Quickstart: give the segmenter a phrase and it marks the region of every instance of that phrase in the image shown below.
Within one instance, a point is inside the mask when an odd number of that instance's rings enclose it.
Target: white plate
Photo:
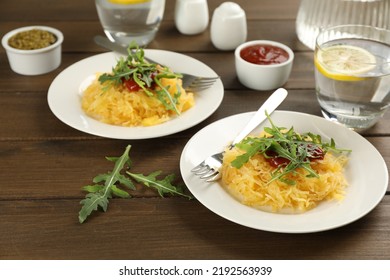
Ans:
[[[222,101],[224,93],[223,85],[220,79],[209,89],[196,93],[195,98],[195,106],[185,112],[180,116],[173,119],[165,123],[154,126],[146,127],[125,127],[106,124],[98,121],[86,115],[81,107],[81,98],[82,90],[96,72],[110,72],[115,65],[119,55],[113,52],[109,52],[93,56],[82,60],[72,65],[64,70],[55,78],[50,87],[48,93],[48,100],[49,106],[54,115],[67,125],[79,130],[90,134],[109,138],[122,139],[142,139],[153,138],[172,134],[189,128],[199,123],[207,118],[218,108]],[[168,65],[176,72],[185,72],[201,76],[211,77],[218,76],[212,69],[203,63],[191,57],[177,53],[159,50],[145,50],[145,55],[163,64]]]
[[[339,227],[352,222],[362,217],[372,210],[381,200],[386,192],[388,181],[388,172],[385,161],[375,147],[359,134],[319,117],[301,113],[282,111],[275,111],[271,116],[275,125],[290,128],[292,125],[297,132],[310,132],[321,135],[324,141],[333,138],[337,147],[342,148],[352,149],[346,169],[346,176],[349,183],[345,198],[342,202],[329,201],[323,202],[315,208],[302,214],[280,214],[261,211],[241,204],[226,192],[218,182],[208,183],[200,179],[189,171],[208,156],[221,151],[238,133],[249,120],[253,112],[231,116],[213,123],[202,129],[189,140],[182,153],[180,163],[181,174],[188,188],[201,203],[215,213],[229,220],[241,225],[265,231],[288,233],[303,233],[323,231]],[[264,126],[271,126],[267,120],[256,131],[260,132]]]

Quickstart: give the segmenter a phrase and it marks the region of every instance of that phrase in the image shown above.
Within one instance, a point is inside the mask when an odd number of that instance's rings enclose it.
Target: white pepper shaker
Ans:
[[[245,42],[247,38],[247,27],[246,16],[245,12],[237,3],[231,2],[225,2],[218,6],[214,11],[211,23],[211,41],[215,47],[221,50],[233,50],[241,44]]]
[[[205,31],[208,25],[209,21],[209,13],[207,0],[176,0],[175,13],[175,23],[177,28],[182,34],[189,35],[193,35],[201,33]]]

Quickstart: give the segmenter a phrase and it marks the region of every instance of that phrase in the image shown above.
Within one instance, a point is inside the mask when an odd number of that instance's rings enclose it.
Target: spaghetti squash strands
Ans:
[[[82,109],[91,117],[105,123],[122,126],[153,126],[167,121],[178,115],[173,110],[167,110],[160,100],[154,96],[148,96],[142,89],[137,91],[130,91],[123,85],[119,85],[106,87],[105,83],[101,84],[97,77],[93,82],[84,92],[82,96]],[[194,106],[194,96],[192,92],[187,92],[181,87],[182,80],[177,78],[173,79],[167,79],[163,78],[160,83],[167,88],[172,97],[177,93],[179,88],[180,94],[176,108],[180,113],[185,111]],[[154,90],[149,91],[154,92]]]
[[[275,167],[271,166],[262,154],[258,153],[250,158],[241,168],[235,168],[230,164],[238,156],[245,152],[236,147],[235,148],[226,150],[224,156],[222,170],[222,177],[223,185],[230,194],[243,204],[252,207],[262,210],[274,212],[291,213],[299,213],[304,212],[317,206],[321,201],[328,200],[342,200],[344,196],[346,188],[348,184],[344,175],[344,169],[348,160],[345,155],[340,155],[336,156],[329,152],[325,154],[324,159],[311,162],[312,169],[318,173],[319,177],[307,177],[307,171],[300,168],[286,175],[288,179],[297,182],[293,185],[277,180],[271,181],[272,177],[272,172],[275,171]]]

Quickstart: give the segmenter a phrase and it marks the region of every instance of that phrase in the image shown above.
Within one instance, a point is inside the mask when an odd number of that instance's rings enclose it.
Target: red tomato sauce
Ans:
[[[135,80],[134,82],[134,79],[130,77],[129,79],[122,78],[122,82],[125,87],[131,92],[133,92],[141,90],[141,88]],[[155,81],[154,83],[153,81],[150,87],[144,86],[147,88],[151,89],[155,89],[156,85]],[[157,74],[158,73],[152,73],[150,77],[152,79],[154,79]]]
[[[288,60],[289,54],[283,49],[279,47],[271,45],[259,44],[249,46],[241,50],[240,55],[245,61],[255,64],[264,65],[279,64],[284,62]]]
[[[266,160],[269,164],[275,168],[286,166],[290,163],[290,160],[286,158],[278,156],[277,153],[271,150],[269,150],[265,152],[266,156]],[[305,158],[309,160],[309,161],[313,161],[320,160],[324,159],[325,153],[321,148],[317,147],[312,147],[309,152],[308,156]]]
[[[132,79],[127,80],[123,79],[122,80],[122,81],[126,88],[131,92],[137,91],[141,90],[141,87]]]

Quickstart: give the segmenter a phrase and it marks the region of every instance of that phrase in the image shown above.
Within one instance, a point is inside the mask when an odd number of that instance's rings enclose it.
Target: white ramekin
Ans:
[[[6,51],[10,66],[13,71],[19,74],[26,75],[38,75],[47,73],[59,67],[61,60],[61,48],[63,40],[63,34],[57,29],[45,26],[27,26],[12,30],[3,36],[2,40],[2,44]],[[38,29],[47,31],[53,33],[57,39],[55,43],[47,47],[33,50],[22,50],[11,47],[8,43],[9,39],[14,35],[20,32],[27,31],[34,29]]]
[[[243,85],[251,89],[258,90],[271,90],[279,87],[286,83],[290,75],[293,63],[294,55],[293,51],[287,46],[278,42],[266,40],[254,40],[242,44],[235,49],[235,63],[236,73],[239,80]],[[288,53],[289,57],[288,60],[279,64],[262,65],[251,63],[243,59],[240,54],[241,50],[249,46],[256,45],[259,44],[270,45],[284,49]]]

